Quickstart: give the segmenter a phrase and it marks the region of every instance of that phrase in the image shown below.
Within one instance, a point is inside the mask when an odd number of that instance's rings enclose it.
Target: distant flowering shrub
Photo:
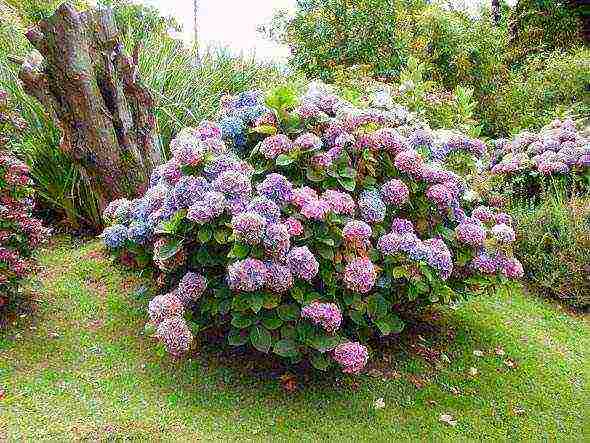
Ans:
[[[19,294],[19,286],[22,280],[33,271],[34,265],[32,254],[37,247],[46,241],[49,235],[49,230],[43,227],[42,222],[32,216],[33,202],[33,191],[28,167],[10,153],[7,149],[11,139],[22,125],[20,118],[8,109],[7,96],[5,92],[0,91],[0,128],[2,132],[0,136],[0,311]]]
[[[565,190],[569,193],[587,193],[590,189],[590,139],[576,128],[575,122],[570,119],[554,121],[537,133],[523,131],[511,140],[503,139],[497,140],[486,181],[482,185],[483,189],[491,195],[498,194],[526,199],[533,198],[538,199],[545,190],[555,193],[551,190],[558,184],[559,191]]]
[[[134,201],[115,200],[104,213],[111,224],[103,233],[104,245],[116,255],[134,255],[139,263],[159,269],[168,282],[168,293],[152,300],[148,310],[155,335],[175,357],[189,350],[193,335],[212,326],[225,325],[229,344],[239,346],[248,344],[260,352],[272,352],[293,362],[306,358],[319,370],[338,364],[345,373],[359,373],[369,360],[368,337],[399,333],[412,313],[432,303],[447,303],[471,293],[488,291],[522,273],[509,248],[514,236],[509,218],[483,206],[470,216],[463,205],[467,184],[420,144],[430,138],[415,131],[402,112],[371,108],[358,108],[315,82],[301,98],[285,86],[262,98],[252,91],[223,99],[219,123],[206,123],[206,130],[184,129],[172,143],[174,173],[166,173],[168,166],[155,171],[146,195]],[[230,118],[241,120],[240,133],[226,129]]]

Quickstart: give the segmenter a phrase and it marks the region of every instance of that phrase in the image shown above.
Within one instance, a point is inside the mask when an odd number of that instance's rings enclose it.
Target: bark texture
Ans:
[[[133,56],[128,56],[124,51],[112,11],[101,7],[81,13],[65,2],[53,15],[26,32],[26,37],[42,56],[42,60],[31,56],[21,66],[19,76],[27,93],[37,98],[44,106],[48,114],[62,131],[61,149],[71,157],[89,183],[102,207],[116,198],[133,196],[144,187],[153,168],[163,161],[155,130],[154,101],[149,91],[140,81],[137,66],[138,49],[135,48]]]

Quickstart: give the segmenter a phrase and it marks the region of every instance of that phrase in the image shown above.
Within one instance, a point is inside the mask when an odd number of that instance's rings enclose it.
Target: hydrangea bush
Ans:
[[[0,127],[2,132],[0,138],[0,312],[13,301],[20,290],[19,283],[33,270],[32,251],[47,239],[49,232],[40,221],[32,216],[33,202],[33,192],[27,166],[11,154],[8,149],[13,138],[24,126],[24,122],[14,113],[8,109],[8,98],[5,92],[0,91]]]
[[[492,156],[489,173],[482,186],[483,190],[496,198],[501,194],[521,198],[538,198],[543,191],[557,185],[560,190],[577,193],[590,191],[590,139],[577,129],[574,121],[570,119],[556,120],[538,133],[523,131],[512,139],[501,139],[496,141],[496,148]]]
[[[171,145],[172,159],[153,173],[150,189],[139,200],[117,200],[107,207],[104,217],[112,223],[102,234],[106,246],[118,257],[132,256],[142,265],[156,267],[166,279],[168,291],[149,302],[150,328],[171,354],[178,357],[189,350],[194,335],[210,327],[225,327],[230,345],[247,345],[266,353],[272,352],[293,362],[305,359],[322,371],[335,364],[347,373],[359,373],[369,359],[368,339],[398,333],[417,311],[434,303],[449,303],[470,293],[483,293],[522,275],[520,263],[512,257],[511,245],[515,236],[509,216],[481,206],[469,214],[463,199],[468,187],[459,175],[447,169],[442,161],[452,149],[463,149],[466,139],[441,150],[421,128],[413,127],[407,110],[354,106],[323,85],[314,83],[300,98],[290,87],[281,87],[267,96],[253,91],[223,99],[218,123],[208,122],[181,131]]]

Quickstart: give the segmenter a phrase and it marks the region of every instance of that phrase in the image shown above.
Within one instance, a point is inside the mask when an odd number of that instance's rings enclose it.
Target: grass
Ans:
[[[474,299],[456,308],[440,311],[435,334],[427,331],[410,339],[404,348],[393,344],[373,359],[374,369],[357,379],[339,375],[300,374],[300,389],[289,395],[282,389],[278,373],[248,370],[248,360],[205,348],[190,359],[174,362],[154,351],[155,345],[142,333],[147,299],[135,290],[143,283],[136,275],[115,269],[103,255],[97,242],[83,243],[62,239],[40,254],[42,271],[32,284],[36,309],[18,319],[0,338],[0,388],[5,391],[0,403],[0,440],[97,439],[202,440],[306,440],[331,439],[347,441],[419,439],[430,440],[582,440],[590,438],[589,426],[590,331],[588,318],[571,316],[556,306],[520,293]],[[451,414],[457,422],[455,427],[439,421],[441,414]],[[374,405],[377,398],[384,398],[385,407],[377,410]],[[435,358],[422,358],[426,349],[434,352]]]

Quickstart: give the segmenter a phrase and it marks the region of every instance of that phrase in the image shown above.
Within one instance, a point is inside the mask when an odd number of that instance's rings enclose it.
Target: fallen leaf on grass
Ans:
[[[504,364],[508,367],[512,369],[516,367],[517,367],[517,365],[515,361],[511,359],[506,359],[505,361],[504,359]]]
[[[517,415],[523,415],[525,413],[525,409],[520,407],[515,407],[513,410],[514,414]]]
[[[427,402],[430,406],[434,406],[438,404],[437,403],[435,400],[428,400]]]
[[[439,421],[444,423],[450,426],[455,426],[457,425],[457,421],[452,415],[448,414],[441,414],[439,418]]]
[[[473,354],[478,357],[482,357],[484,356],[484,352],[481,350],[475,350],[474,349]]]
[[[410,375],[409,377],[408,375],[408,379],[417,389],[421,389],[426,386],[427,382],[426,380],[414,375]]]
[[[472,376],[474,376],[478,375],[478,369],[474,367],[471,367],[469,370],[469,374]]]
[[[0,401],[5,399],[4,398],[6,397],[6,393],[4,389],[0,388]]]
[[[377,409],[381,409],[385,408],[385,403],[383,398],[379,398],[375,401],[374,406],[374,408]]]
[[[461,390],[457,387],[455,386],[451,386],[450,389],[451,393],[455,395],[459,395],[461,394]]]
[[[285,374],[280,377],[281,383],[281,387],[287,392],[291,393],[296,391],[298,387],[297,385],[297,381],[296,377],[291,374],[286,373],[288,374]]]
[[[496,347],[495,350],[495,354],[498,356],[503,356],[505,355],[505,351],[500,347]]]

